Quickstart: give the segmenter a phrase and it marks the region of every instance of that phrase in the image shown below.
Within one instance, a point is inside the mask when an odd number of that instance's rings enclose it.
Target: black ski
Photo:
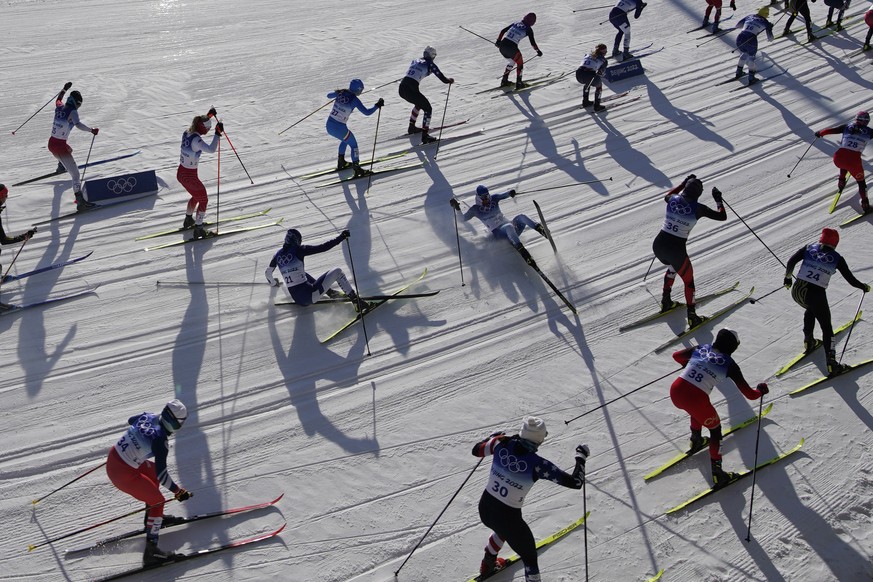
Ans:
[[[177,553],[175,560],[163,562],[151,565],[137,567],[122,572],[98,579],[96,582],[106,582],[119,579],[185,561],[195,558],[227,550],[244,546],[266,540],[275,537],[283,531],[287,524],[283,524],[280,528],[272,532],[248,538],[232,541],[219,546],[212,547],[188,553],[182,554]]]
[[[94,252],[92,251],[80,257],[73,259],[56,263],[30,271],[16,275],[7,275],[2,279],[2,283],[6,283],[10,281],[15,281],[37,274],[60,268],[68,265],[73,264],[88,258]]]
[[[66,173],[65,169],[58,170],[39,176],[13,184],[11,185],[14,187],[31,183]],[[115,157],[84,164],[78,166],[79,169],[107,163],[131,157],[140,153],[140,151],[135,152]]]
[[[542,279],[561,300],[572,312],[575,316],[577,312],[575,307],[561,292],[544,273],[543,273],[535,262],[529,263],[525,261]]]
[[[543,229],[545,238],[549,241],[554,253],[557,254],[557,250],[556,246],[552,237],[545,218],[537,201],[533,199],[533,203],[537,211],[538,215],[540,219],[540,224]]]

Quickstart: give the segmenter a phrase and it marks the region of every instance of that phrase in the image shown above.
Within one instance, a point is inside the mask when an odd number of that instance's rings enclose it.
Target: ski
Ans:
[[[34,225],[42,225],[74,218],[91,213],[95,211],[110,207],[135,201],[151,195],[152,194],[147,194],[134,198],[114,201],[98,204],[92,207],[79,210],[64,214],[48,219],[32,223]]]
[[[744,88],[749,88],[753,87],[758,86],[761,82],[769,80],[787,73],[789,71],[783,71],[767,77],[757,79],[754,83],[750,84],[740,84],[742,85],[729,91],[734,92]]]
[[[575,315],[578,313],[575,307],[562,293],[547,276],[543,273],[535,262],[532,264],[528,264],[541,278],[571,311]]]
[[[83,169],[89,167],[103,164],[131,157],[140,153],[140,151],[135,152],[97,161],[84,164],[78,166],[79,169]],[[34,178],[28,179],[11,185],[14,187],[31,183],[66,173],[66,169],[58,171],[58,170]]]
[[[285,493],[281,493],[278,497],[271,501],[234,508],[185,517],[180,517],[170,523],[164,523],[162,530],[172,527],[189,524],[197,521],[246,512],[267,508],[276,505],[283,497]],[[65,554],[70,555],[94,550],[103,546],[137,536],[145,533],[145,528],[140,528],[124,533],[102,539],[90,545],[71,549],[65,550]]]
[[[491,97],[493,99],[506,95],[511,95],[532,90],[550,85],[559,81],[568,75],[570,73],[564,73],[558,76],[539,81],[534,81],[526,83],[524,87],[520,88],[515,88],[514,85],[503,87],[504,91]]]
[[[462,134],[445,137],[433,142],[427,143],[420,143],[411,147],[411,149],[416,151],[425,148],[429,146],[438,144],[442,145],[465,139],[471,137],[485,133],[485,127]]]
[[[868,216],[873,213],[873,211],[867,211],[869,212],[859,214],[843,222],[839,225],[841,228],[849,225],[863,218]]]
[[[843,190],[838,190],[835,194],[829,207],[828,213],[831,214],[835,211],[841,196]]]
[[[594,115],[607,112],[625,105],[632,103],[641,99],[641,96],[635,96],[635,97],[607,107],[600,111],[593,111],[589,112]]]
[[[2,278],[1,285],[11,281],[21,280],[22,279],[37,274],[64,267],[65,266],[79,262],[90,257],[93,252],[92,251],[80,257],[73,259],[59,262],[16,275],[8,275]]]
[[[786,452],[777,455],[772,458],[757,465],[754,470],[748,470],[738,473],[737,478],[719,487],[713,487],[702,492],[696,495],[665,512],[667,514],[675,513],[683,509],[699,500],[725,488],[734,483],[750,475],[755,471],[776,463],[792,455],[800,450],[806,440],[801,438],[801,441],[793,448]]]
[[[686,33],[690,33],[694,32],[699,31],[707,27],[712,26],[712,23],[707,23],[687,31]],[[731,19],[733,17],[733,13],[725,18],[719,20],[719,23],[721,23]],[[723,29],[719,29],[720,33]]]
[[[341,171],[335,167],[329,169],[321,170],[299,176],[300,179],[307,180]],[[408,151],[401,151],[379,157],[372,160],[373,163],[378,163],[402,157],[408,154]],[[343,170],[347,169],[351,170],[352,168],[351,163],[345,168]],[[369,161],[365,163],[370,163]]]
[[[363,176],[354,176],[342,178],[320,183],[315,185],[316,188],[321,188],[342,183],[346,183],[361,179],[367,178],[370,176],[376,176],[396,171],[420,167],[423,166],[423,162],[420,161],[409,164],[391,167],[379,170],[374,170],[371,174]]]
[[[557,249],[546,221],[539,205],[535,199],[533,203],[537,211],[540,221],[540,223],[544,231],[544,236],[549,242],[552,248],[554,253],[557,254]]]
[[[333,339],[349,328],[353,326],[365,316],[371,313],[380,306],[388,302],[388,298],[379,300],[372,305],[370,309],[363,313],[357,313],[355,317],[342,326],[337,330],[321,341],[322,344],[326,343]],[[419,276],[390,294],[391,297],[397,296],[415,284],[421,281],[427,275],[427,268]]]
[[[463,125],[469,122],[472,118],[461,121],[447,124],[441,126],[431,127],[429,129],[429,133],[432,135],[440,131],[450,128],[458,126]],[[412,138],[416,136],[420,136],[421,132],[420,130],[415,133],[406,133],[387,140],[385,141],[392,141],[405,138]]]
[[[494,87],[476,92],[476,95],[497,91],[504,90],[511,85],[503,86]],[[529,80],[528,82],[533,83],[546,79],[553,74],[551,72],[544,75]]]
[[[649,578],[647,582],[658,582],[661,578],[665,570],[664,569],[660,569],[653,578]]]
[[[650,322],[668,314],[680,307],[685,307],[684,303],[674,302],[672,307],[666,310],[645,317],[620,327],[618,332],[623,332]],[[737,289],[739,285],[739,280],[735,284],[710,294],[697,298],[696,306],[702,304],[720,296],[731,292]]]
[[[358,298],[368,301],[393,300],[398,299],[408,299],[430,297],[437,295],[441,290],[434,291],[396,295],[392,294],[386,295],[381,295],[361,296]],[[317,301],[316,304],[347,303],[352,303],[351,299],[346,296],[332,298],[324,298]],[[290,301],[277,301],[273,305],[281,306],[288,305],[300,307],[310,307]]]
[[[539,550],[561,539],[579,527],[583,525],[590,514],[590,510],[582,517],[558,531],[536,542],[536,550]],[[521,559],[519,555],[515,554],[503,560],[499,567],[495,569],[494,573],[486,577],[485,579],[493,577],[498,572],[507,568]],[[480,582],[484,579],[479,574],[467,580],[467,582]]]
[[[601,103],[606,102],[612,101],[613,100],[618,99],[627,95],[631,92],[629,91],[625,91],[620,93],[610,95],[601,99]]]
[[[711,32],[704,35],[696,38],[695,40],[701,40],[706,39],[712,36],[718,38],[727,34],[733,30],[733,28],[726,29],[721,29],[716,33]]]
[[[789,396],[794,396],[828,381],[856,370],[869,364],[873,363],[873,359],[869,359],[850,366],[843,372],[835,374],[831,374],[809,383],[804,386],[793,391],[789,392]]]
[[[822,341],[817,339],[815,341],[815,345],[811,350],[802,352],[793,358],[775,373],[776,378],[783,375],[787,372],[794,366],[822,346]],[[834,330],[833,335],[834,338],[840,333],[850,328],[855,323],[860,320],[863,312],[859,311],[854,319],[842,325]]]
[[[642,58],[647,57],[660,52],[664,50],[665,47],[659,47],[661,48],[654,49],[649,51],[636,54],[631,53],[633,55],[628,59],[619,62],[628,62],[632,60],[637,60]]]
[[[735,76],[719,82],[714,85],[718,86],[741,80],[748,75],[748,71],[743,71],[741,75],[738,77]],[[771,63],[761,68],[755,72],[760,73],[771,68],[776,64],[771,62]]]
[[[85,290],[57,296],[42,300],[24,304],[6,304],[6,308],[0,308],[0,316],[6,315],[27,309],[62,302],[91,294],[96,292],[96,286]]]
[[[695,447],[678,454],[667,462],[644,477],[644,481],[648,481],[659,475],[668,469],[700,451],[708,448],[709,442],[708,437],[704,437],[704,440],[700,447]],[[723,438],[758,421],[759,417],[756,413],[754,416],[742,422],[731,427],[723,433]],[[764,418],[771,410],[773,406],[771,402],[762,412],[760,418]]]
[[[241,547],[276,537],[279,534],[283,531],[287,524],[283,524],[280,528],[272,532],[229,542],[219,546],[215,546],[188,553],[181,554],[177,553],[175,559],[171,561],[161,562],[152,565],[136,567],[116,574],[97,579],[97,582],[105,582],[139,574],[152,570],[203,556],[212,554],[226,550]]]
[[[216,224],[222,224],[228,222],[234,222],[265,215],[271,211],[271,208],[257,212],[224,218],[223,218],[211,223],[206,222],[202,223],[204,227],[210,227]],[[178,234],[193,230],[193,226],[189,228],[179,228],[166,230],[159,232],[148,234],[135,238],[136,241],[145,240],[173,234]]]
[[[655,353],[659,353],[671,346],[679,342],[692,335],[701,327],[714,321],[722,317],[742,305],[754,292],[755,288],[753,286],[750,291],[740,299],[717,311],[713,314],[707,317],[703,317],[703,321],[699,324],[682,332],[672,339],[654,349]]]
[[[146,247],[144,250],[148,251],[161,249],[200,241],[211,240],[221,237],[236,234],[265,228],[279,225],[284,221],[284,217],[275,221],[259,225],[228,230],[221,231],[209,237],[197,239],[191,238],[165,243],[150,247]]]

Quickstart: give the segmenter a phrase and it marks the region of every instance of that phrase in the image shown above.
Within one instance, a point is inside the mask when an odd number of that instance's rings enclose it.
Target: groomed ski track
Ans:
[[[664,268],[657,261],[642,284],[663,214],[663,193],[691,172],[704,179],[702,202],[712,206],[712,185],[782,260],[860,209],[851,179],[833,216],[826,213],[835,184],[837,136],[819,139],[789,178],[785,178],[818,129],[843,123],[869,103],[873,77],[866,54],[843,61],[863,41],[862,5],[850,7],[847,30],[805,46],[789,38],[759,39],[761,68],[790,72],[742,92],[714,84],[734,74],[733,33],[702,46],[683,31],[698,24],[705,6],[692,1],[650,7],[632,25],[635,43],[667,46],[644,60],[647,75],[604,88],[642,99],[596,117],[581,110],[581,89],[572,75],[546,88],[493,100],[474,93],[497,81],[504,61],[493,47],[457,28],[458,23],[489,37],[530,9],[529,4],[409,3],[394,1],[358,11],[337,2],[292,5],[278,0],[216,1],[210,11],[171,2],[64,5],[10,0],[3,8],[7,32],[3,92],[6,124],[29,117],[68,77],[85,96],[81,119],[100,128],[92,160],[137,147],[139,156],[86,170],[86,179],[154,168],[162,185],[158,197],[41,228],[16,261],[12,274],[95,250],[89,261],[2,286],[3,300],[34,299],[87,284],[100,284],[98,297],[3,317],[0,392],[11,420],[0,429],[1,568],[11,578],[88,580],[131,565],[141,554],[141,540],[80,559],[62,560],[49,547],[26,554],[27,542],[132,509],[133,501],[111,487],[102,469],[32,508],[29,501],[101,462],[133,413],[157,409],[175,394],[194,412],[171,448],[170,473],[196,496],[167,512],[189,514],[258,501],[278,490],[289,492],[272,514],[221,519],[164,533],[160,545],[182,551],[289,524],[276,543],[146,573],[143,581],[206,576],[215,582],[270,579],[376,582],[388,580],[475,464],[471,444],[499,428],[513,433],[525,413],[544,417],[551,433],[540,453],[567,469],[580,441],[591,446],[588,490],[590,570],[597,579],[646,580],[663,567],[669,580],[848,580],[872,577],[871,382],[858,371],[793,400],[786,393],[821,375],[824,356],[814,355],[778,380],[772,372],[800,349],[802,311],[784,290],[741,307],[697,336],[707,342],[721,326],[739,330],[742,342],[736,356],[748,382],[769,381],[774,410],[762,423],[760,458],[768,458],[808,436],[803,452],[757,476],[751,544],[744,542],[751,484],[726,490],[674,518],[662,513],[706,486],[710,468],[703,452],[647,485],[642,476],[687,444],[688,420],[668,399],[672,376],[566,426],[565,421],[677,368],[670,355],[651,352],[685,325],[682,311],[619,335],[617,327],[657,308]],[[441,145],[436,163],[374,180],[321,189],[294,178],[335,161],[337,142],[323,131],[327,108],[280,137],[276,133],[324,103],[326,92],[358,75],[369,88],[399,78],[426,43],[438,47],[441,70],[455,79],[445,123],[470,118],[469,124],[443,131],[445,139],[482,126],[484,133]],[[351,317],[350,305],[291,311],[271,305],[279,293],[264,282],[263,270],[289,227],[300,227],[306,242],[321,242],[348,227],[358,284],[365,293],[388,290],[428,268],[425,287],[444,290],[436,297],[386,304],[366,320],[372,357],[357,327],[325,347],[317,338]],[[193,116],[215,106],[255,183],[251,184],[227,144],[222,143],[220,196],[216,197],[216,155],[203,154],[199,170],[211,197],[207,221],[270,207],[282,227],[145,254],[136,235],[181,225],[187,195],[175,180],[179,137]],[[729,209],[727,223],[700,220],[688,242],[699,295],[740,282],[760,296],[780,286],[784,269]],[[399,575],[401,582],[463,579],[476,570],[488,534],[475,512],[488,470],[483,464]],[[459,222],[465,286],[461,288],[450,196],[469,204],[480,182],[495,192],[516,188],[520,195],[501,204],[506,215],[535,214],[534,196],[548,220],[559,254],[533,232],[521,237],[543,271],[580,311],[574,318],[507,244],[492,240],[477,221]],[[586,51],[615,35],[602,10],[576,14],[563,2],[537,4],[536,38],[545,55],[529,63],[525,76],[573,71]],[[35,221],[73,210],[69,181],[62,175],[11,190],[2,224],[15,235]],[[4,184],[50,171],[57,162],[44,150],[51,118],[46,109],[13,137],[0,131]],[[580,493],[540,482],[528,497],[524,513],[538,539],[583,513]],[[410,106],[389,86],[363,95],[365,105],[384,97],[376,156],[401,148]],[[581,528],[540,555],[544,581],[580,580],[584,575]],[[841,232],[840,250],[860,280],[872,283],[870,230],[862,222]],[[725,427],[758,412],[729,382],[711,394]],[[725,469],[740,470],[754,465],[755,430],[751,426],[724,442]],[[828,291],[834,322],[852,318],[861,295],[836,275]],[[844,363],[868,358],[873,331],[863,320],[854,328]],[[364,165],[372,153],[376,117],[351,117]],[[192,280],[262,282],[263,286],[159,288],[155,280],[187,278]],[[313,275],[348,263],[346,244],[306,261]],[[447,89],[431,76],[421,84],[439,125]],[[91,137],[76,129],[69,141],[83,164]],[[528,190],[612,177],[614,181],[526,195]],[[354,60],[337,57],[350,36],[360,39]],[[736,298],[730,293],[700,308],[704,316]],[[820,3],[810,5],[816,25],[825,21]],[[494,582],[524,577],[519,565]],[[433,146],[405,157],[430,160]],[[18,249],[6,246],[4,270]],[[740,3],[736,19],[757,8]],[[132,517],[117,532],[142,522]],[[684,301],[678,280],[673,299]]]

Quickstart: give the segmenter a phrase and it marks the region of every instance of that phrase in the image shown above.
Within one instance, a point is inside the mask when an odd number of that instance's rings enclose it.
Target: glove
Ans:
[[[869,293],[871,290],[871,286],[870,284],[866,284],[864,287],[864,291],[865,293]],[[34,231],[35,233],[35,228]]]
[[[379,98],[379,99],[376,103],[376,107],[379,108],[383,107],[384,105],[384,100],[383,98]]]
[[[460,211],[460,205],[458,201],[456,199],[452,198],[449,202],[453,209],[454,208],[456,211]]]
[[[786,289],[790,289],[792,287],[793,281],[791,276],[785,276],[783,280],[783,283]]]
[[[350,231],[347,229],[346,229],[342,231],[340,236],[344,239],[346,239],[350,238]]]
[[[510,197],[514,198],[515,197],[517,193],[516,190],[512,189],[511,189],[508,193]]]
[[[223,134],[224,130],[223,124],[224,123],[220,122],[216,125],[215,132],[216,134],[220,136]]]
[[[814,134],[816,138],[818,138],[822,137],[822,133],[820,131],[816,131]]]
[[[734,0],[731,0],[730,4],[730,8],[735,11],[736,9],[736,5]],[[813,0],[814,3],[815,0]]]
[[[536,50],[538,58],[539,57],[542,57],[543,55],[542,51],[538,49]]]
[[[274,269],[268,266],[265,270],[265,276],[267,280],[270,285],[278,287],[281,283],[274,276],[273,278],[273,273]]]
[[[497,41],[494,43],[495,47],[500,47],[499,41]]]
[[[769,389],[767,384],[763,382],[757,385],[757,390],[760,392],[761,396],[767,395],[769,393]]]
[[[174,494],[174,498],[178,501],[183,502],[190,498],[193,494],[187,490],[181,487],[179,487]]]
[[[28,240],[34,236],[37,231],[37,228],[33,228],[24,233],[24,240]]]
[[[448,82],[449,84],[453,84],[455,82],[454,78],[448,78]]]
[[[215,108],[213,107],[211,107],[208,112],[207,115],[209,117],[217,117],[217,112]]]
[[[63,91],[65,92],[71,88],[72,84],[72,82],[67,82],[63,87]]]
[[[582,462],[580,463],[584,465],[587,459],[590,454],[590,450],[588,446],[584,444],[581,444],[576,447],[576,458],[577,462]]]
[[[712,191],[712,195],[714,200],[718,206],[722,206],[723,202],[722,193],[715,187],[713,187]]]
[[[96,136],[99,132],[99,128],[95,128],[97,127],[91,129],[91,133]]]

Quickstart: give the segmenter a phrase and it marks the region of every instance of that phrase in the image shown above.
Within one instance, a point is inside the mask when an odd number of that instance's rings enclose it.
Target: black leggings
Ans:
[[[404,77],[399,86],[399,96],[413,105],[428,114],[432,114],[432,107],[428,99],[420,92],[419,85],[415,80],[409,77]]]
[[[805,308],[803,330],[805,339],[813,338],[814,325],[817,320],[822,331],[823,336],[822,340],[825,351],[830,351],[832,347],[833,330],[830,311],[826,294],[826,289],[803,280],[796,279],[791,290],[792,297],[800,306]]]
[[[479,513],[482,523],[507,542],[510,546],[521,558],[525,566],[526,573],[539,574],[535,539],[529,527],[524,520],[520,509],[510,507],[498,500],[487,492],[483,492],[479,504]]]

